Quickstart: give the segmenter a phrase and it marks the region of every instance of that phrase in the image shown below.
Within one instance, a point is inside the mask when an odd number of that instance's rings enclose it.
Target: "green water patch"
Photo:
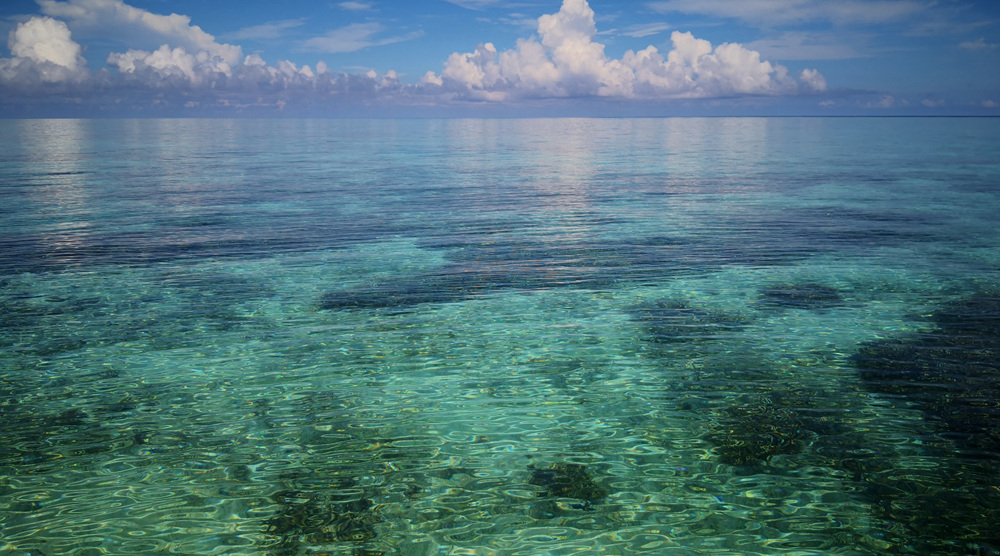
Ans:
[[[497,234],[486,237],[475,235],[447,240],[429,240],[418,245],[429,254],[443,254],[448,262],[435,268],[401,268],[396,273],[371,277],[367,281],[348,280],[345,287],[329,290],[320,296],[319,307],[325,310],[381,309],[386,310],[411,311],[420,305],[459,302],[491,294],[515,291],[535,291],[562,288],[609,290],[630,283],[652,283],[680,275],[704,274],[728,265],[748,266],[786,264],[803,255],[804,251],[786,252],[774,246],[747,247],[745,242],[736,245],[710,237],[672,237],[655,235],[621,240],[574,238],[570,241],[553,240]]]
[[[919,435],[935,456],[939,468],[922,476],[882,477],[875,488],[880,502],[877,509],[887,517],[905,524],[921,542],[931,547],[960,547],[968,553],[994,553],[1000,549],[1000,539],[994,525],[1000,521],[1000,480],[995,472],[1000,462],[1000,342],[1000,298],[994,290],[975,294],[943,304],[929,318],[935,329],[863,344],[852,359],[866,388],[898,406],[914,406],[923,412],[930,428]]]
[[[0,348],[15,356],[53,359],[113,345],[132,350],[163,350],[203,344],[205,334],[236,330],[248,332],[271,329],[272,323],[258,313],[257,309],[276,295],[268,280],[209,264],[202,266],[167,266],[139,271],[115,269],[102,273],[82,273],[69,278],[26,274],[7,279],[0,297],[0,310],[4,313],[7,325],[0,331]]]

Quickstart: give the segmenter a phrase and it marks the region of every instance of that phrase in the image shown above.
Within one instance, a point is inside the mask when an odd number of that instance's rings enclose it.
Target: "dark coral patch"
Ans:
[[[886,471],[872,474],[874,482],[868,480],[867,469],[860,469],[856,476],[866,481],[869,491],[878,501],[876,514],[907,526],[925,547],[921,553],[1000,554],[1000,537],[995,526],[1000,520],[1000,497],[997,490],[996,467],[1000,457],[1000,293],[990,292],[977,294],[945,304],[931,315],[936,330],[864,344],[852,359],[867,389],[882,395],[889,401],[898,400],[903,407],[918,407],[937,429],[927,443],[929,451],[940,450],[943,476],[931,479]]]
[[[629,309],[629,315],[643,325],[650,341],[654,343],[665,344],[709,339],[722,334],[732,333],[745,325],[747,321],[744,317],[694,307],[685,301],[679,300],[665,299],[652,301],[634,306]]]
[[[322,296],[320,303],[322,309],[333,310],[386,309],[407,310],[419,305],[457,302],[485,295],[498,290],[506,290],[522,287],[526,289],[535,286],[527,276],[489,272],[462,271],[458,269],[448,269],[439,273],[431,273],[328,292]]]
[[[992,459],[1000,459],[1000,293],[975,295],[947,304],[933,314],[932,319],[938,330],[913,335],[907,338],[878,341],[863,345],[852,359],[867,387],[873,391],[904,399],[907,403],[914,403],[931,418],[942,425],[942,434],[950,439],[960,448],[971,454],[986,455]]]

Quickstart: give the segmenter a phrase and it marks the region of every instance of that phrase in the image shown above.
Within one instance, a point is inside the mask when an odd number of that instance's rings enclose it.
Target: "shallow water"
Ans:
[[[0,121],[0,552],[15,554],[638,554],[862,554],[991,553],[1000,549],[1000,400],[998,275],[1000,271],[1000,130],[991,119],[779,119],[519,120],[62,120]]]

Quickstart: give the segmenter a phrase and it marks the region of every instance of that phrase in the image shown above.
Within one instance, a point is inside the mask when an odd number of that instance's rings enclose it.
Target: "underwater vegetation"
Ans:
[[[716,451],[723,463],[735,466],[745,466],[761,464],[778,454],[792,454],[800,451],[808,433],[806,420],[794,409],[777,404],[766,398],[730,406],[723,410],[723,415],[718,421],[708,439],[717,446]]]
[[[773,384],[774,374],[764,365],[745,364],[732,358],[726,358],[710,365],[698,380],[685,382],[685,389],[731,391],[738,382],[737,390],[757,392],[751,396],[743,396],[716,411],[717,418],[707,439],[716,445],[716,452],[723,463],[736,466],[748,466],[764,463],[774,455],[795,453],[799,451],[810,428],[819,429],[830,425],[809,422],[797,409],[809,404],[803,396],[782,390],[781,386]],[[636,305],[629,309],[629,314],[642,325],[653,352],[708,341],[725,342],[727,336],[736,333],[749,323],[749,317],[695,307],[685,300],[659,299]],[[677,407],[684,410],[695,409],[686,402]],[[664,351],[663,357],[675,359],[678,355]]]
[[[593,503],[608,496],[609,492],[598,484],[584,465],[565,462],[557,462],[543,468],[529,467],[531,473],[528,483],[545,489],[537,495],[544,499],[530,508],[528,514],[537,519],[547,519],[573,511],[579,510],[590,511],[594,509]],[[580,501],[568,504],[569,510],[559,505],[558,498],[570,498]]]
[[[266,521],[267,534],[275,539],[270,553],[281,555],[298,553],[302,545],[325,545],[333,543],[362,543],[376,538],[374,526],[382,520],[374,509],[375,503],[366,497],[352,500],[338,500],[318,492],[295,490],[281,490],[270,498],[281,507],[274,516]]]
[[[760,290],[760,304],[771,307],[795,309],[820,310],[844,305],[844,300],[837,289],[819,283],[796,283],[794,284],[781,284]]]
[[[56,399],[43,399],[43,403],[26,403],[21,400],[22,394],[5,388],[0,403],[0,435],[4,440],[0,445],[0,466],[36,465],[54,463],[63,458],[76,457],[90,459],[124,452],[135,446],[148,444],[151,434],[144,423],[125,423],[142,400],[128,394],[118,397],[111,397],[99,403],[89,403],[86,408],[74,407],[63,410],[49,410],[44,402],[59,403]]]
[[[607,497],[609,492],[595,482],[593,478],[584,465],[564,462],[558,462],[544,468],[533,468],[528,483],[545,488],[547,496],[573,498],[588,501],[594,501]]]
[[[784,248],[794,254],[796,249],[800,250],[802,255],[831,251],[864,253],[875,247],[896,246],[920,242],[928,242],[950,234],[947,218],[921,211],[859,209],[840,206],[810,206],[806,207],[792,207],[779,211],[768,213],[729,216],[733,221],[728,225],[753,231],[749,241],[757,240],[769,243],[785,243]]]

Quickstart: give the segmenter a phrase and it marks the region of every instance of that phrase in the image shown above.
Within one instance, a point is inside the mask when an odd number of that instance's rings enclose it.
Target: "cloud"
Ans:
[[[330,73],[325,63],[317,63],[315,71],[307,65],[300,67],[288,60],[280,60],[273,66],[268,64],[257,54],[248,55],[239,63],[231,65],[206,51],[190,53],[179,47],[172,49],[165,45],[154,51],[129,50],[123,53],[112,53],[107,60],[108,65],[116,69],[125,83],[141,89],[190,94],[202,94],[212,97],[245,93],[264,93],[273,94],[285,92],[306,93],[327,93],[339,90],[370,91],[399,87],[398,77],[392,70],[382,75],[373,72],[360,76]]]
[[[827,83],[825,77],[816,70],[814,69],[803,69],[799,77],[802,82],[810,89],[818,92],[827,90]]]
[[[760,59],[759,53],[732,42],[716,46],[689,33],[674,31],[671,35],[672,49],[664,56],[653,45],[639,51],[628,50],[621,59],[611,59],[606,55],[604,45],[593,41],[597,33],[594,13],[586,0],[564,0],[559,13],[539,17],[537,29],[538,38],[520,39],[515,49],[498,52],[493,43],[483,43],[472,53],[453,53],[445,63],[441,76],[429,71],[422,82],[459,97],[484,100],[505,100],[521,97],[602,97],[652,99],[720,97],[745,94],[762,95],[778,95],[825,90],[827,82],[817,70],[806,70],[800,75],[801,83],[788,75],[787,68]]]
[[[159,110],[184,110],[180,113],[229,113],[250,111],[268,113],[285,110],[288,105],[295,107],[325,107],[329,109],[382,99],[388,101],[396,93],[405,90],[394,71],[381,74],[371,71],[363,75],[331,73],[323,62],[316,64],[315,70],[306,65],[300,67],[291,61],[281,60],[271,66],[256,54],[246,56],[243,61],[232,65],[206,51],[190,53],[179,47],[173,49],[164,46],[152,52],[135,50],[110,55],[106,63],[119,71],[117,93],[127,98],[130,106]]]
[[[292,19],[286,20],[273,21],[263,24],[243,28],[235,32],[222,35],[227,40],[237,41],[242,40],[259,40],[276,39],[282,37],[287,30],[303,25],[305,21],[304,19]]]
[[[8,43],[12,58],[0,58],[0,84],[19,89],[23,89],[38,85],[62,83],[80,83],[90,78],[86,60],[82,56],[82,47],[72,39],[71,32],[65,23],[48,17],[33,17],[17,25],[10,33]]]
[[[744,0],[664,0],[647,3],[648,7],[659,13],[682,13],[744,20],[755,24],[774,25],[808,21],[828,21],[839,24],[859,23],[864,24],[884,23],[898,20],[919,13],[934,3],[911,0],[760,0],[751,2]]]
[[[665,23],[649,23],[645,24],[632,25],[620,33],[623,35],[635,38],[641,38],[658,34],[664,31],[670,30],[674,27]]]
[[[499,3],[503,0],[445,0],[451,3],[467,9],[476,10],[480,10]]]
[[[999,106],[1000,106],[998,103],[992,100],[988,99],[989,100],[984,100],[981,104],[983,107],[988,108],[995,108]]]
[[[300,107],[329,105],[334,99],[355,102],[382,99],[388,101],[405,89],[395,72],[356,74],[331,73],[322,61],[313,68],[282,59],[270,65],[258,55],[238,56],[241,47],[222,44],[190,22],[186,16],[160,16],[128,6],[117,0],[71,0],[67,2],[45,2],[45,9],[66,18],[66,22],[49,16],[33,17],[12,29],[8,43],[12,56],[0,59],[0,97],[8,107],[48,98],[53,102],[81,100],[115,110],[201,110],[277,110],[291,104]],[[84,48],[74,40],[73,26],[94,34],[112,29],[123,43],[138,35],[147,35],[139,44],[157,44],[149,49],[135,46],[107,55],[105,68],[91,74],[82,55]],[[241,37],[266,37],[277,31],[299,25],[299,20],[285,20],[243,30]],[[391,42],[398,38],[366,39],[367,45]]]
[[[123,53],[111,53],[106,61],[108,65],[117,69],[120,74],[133,83],[137,82],[152,88],[198,86],[205,84],[217,86],[233,75],[232,66],[220,57],[211,55],[208,51],[200,51],[194,54],[190,54],[180,47],[172,48],[165,45],[152,52],[133,49]]]
[[[352,52],[375,46],[382,46],[414,39],[422,35],[419,31],[404,35],[380,38],[374,38],[385,29],[381,24],[371,22],[352,24],[338,29],[332,30],[320,37],[314,37],[303,42],[302,46],[304,50],[325,53],[341,53]]]
[[[160,15],[126,4],[121,0],[36,0],[46,15],[66,21],[69,27],[80,32],[104,39],[115,37],[132,47],[144,47],[155,48],[163,44],[183,48],[188,51],[205,51],[231,64],[236,62],[243,56],[240,46],[218,43],[213,36],[205,32],[199,26],[191,25],[190,17],[176,14]]]
[[[75,71],[87,65],[81,54],[83,49],[72,38],[69,30],[65,23],[46,17],[34,17],[23,23],[18,24],[9,37],[8,46],[13,57],[29,59],[37,63],[50,63],[68,70]]]
[[[937,10],[933,18],[914,23],[907,32],[907,36],[961,36],[980,32],[984,28],[995,25],[996,21],[985,19],[981,19],[961,21],[957,19],[962,13],[961,8],[953,11]]]
[[[879,99],[868,102],[865,106],[868,108],[872,108],[887,109],[891,108],[896,107],[899,103],[896,98],[890,95],[882,95]]]
[[[757,40],[747,44],[746,46],[774,58],[784,60],[837,60],[859,58],[865,56],[857,48],[866,48],[870,37],[856,34],[847,37],[842,33],[806,32],[786,32],[776,37]]]
[[[960,48],[971,50],[992,50],[997,49],[1000,45],[993,43],[986,43],[984,38],[980,38],[974,41],[966,41],[959,44]]]
[[[373,4],[354,1],[346,1],[338,4],[338,6],[342,9],[350,11],[363,11],[372,10]]]
[[[34,17],[16,26],[9,36],[10,58],[0,58],[0,95],[7,107],[41,98],[82,99],[111,113],[163,113],[171,109],[185,114],[275,110],[324,111],[347,110],[349,106],[444,106],[471,100],[497,102],[536,99],[582,99],[603,98],[646,101],[750,95],[794,95],[826,90],[826,80],[817,70],[807,69],[793,75],[786,68],[763,59],[759,52],[736,43],[714,45],[687,32],[672,31],[666,52],[652,46],[636,51],[630,50],[617,58],[609,56],[600,42],[594,12],[586,0],[565,0],[558,12],[537,17],[534,36],[520,39],[512,49],[500,50],[486,41],[470,52],[455,52],[445,60],[439,73],[428,72],[418,84],[402,84],[395,72],[333,73],[322,61],[311,67],[285,60],[269,63],[256,53],[245,57],[239,46],[222,43],[180,15],[161,16],[125,4],[120,0],[38,0],[46,13],[59,15]],[[331,53],[348,52],[413,39],[420,33],[389,36],[378,23],[360,23],[339,28],[301,43],[301,49]],[[115,40],[125,46],[107,55],[105,67],[91,73],[84,58],[77,31],[105,41]],[[268,39],[302,24],[302,20],[281,20],[246,28],[229,35],[229,39]],[[668,30],[666,24],[651,24],[626,30],[637,38]]]

